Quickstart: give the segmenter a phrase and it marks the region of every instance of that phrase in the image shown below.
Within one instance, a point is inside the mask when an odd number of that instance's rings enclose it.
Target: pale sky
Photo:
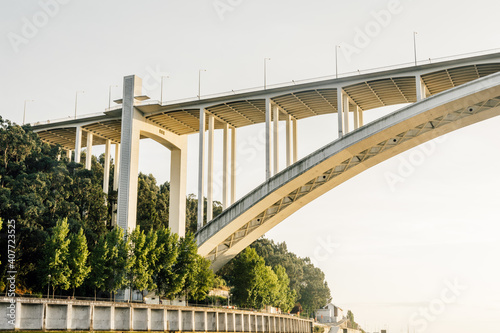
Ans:
[[[192,0],[188,1],[74,0],[4,0],[0,6],[1,116],[22,123],[24,101],[28,99],[26,118],[28,122],[69,117],[74,114],[76,91],[85,90],[79,97],[78,115],[101,112],[108,106],[108,87],[113,84],[112,98],[120,98],[123,76],[133,74],[143,77],[147,94],[153,99],[160,99],[159,77],[165,74],[164,100],[173,100],[197,96],[198,70],[202,68],[202,95],[261,86],[263,82],[263,58],[268,57],[267,81],[269,85],[335,74],[335,45],[343,45],[337,61],[340,73],[413,62],[413,34],[416,30],[417,58],[423,60],[499,48],[498,32],[500,28],[498,1],[478,0],[473,2],[441,1],[401,1]],[[335,304],[353,311],[358,322],[370,332],[386,328],[391,332],[406,332],[409,325],[418,332],[441,333],[446,332],[497,331],[500,323],[500,269],[498,262],[500,251],[500,231],[499,216],[500,120],[495,118],[452,133],[423,147],[418,147],[368,170],[331,191],[294,214],[266,235],[277,241],[286,241],[290,250],[301,256],[309,256],[326,274]],[[261,124],[239,130],[237,197],[241,197],[264,180],[264,146],[254,140],[264,128]],[[299,121],[299,158],[335,139],[336,114]],[[153,174],[161,183],[169,179],[169,152],[154,142],[142,141],[140,171]],[[196,193],[197,135],[189,138],[188,193]],[[369,122],[388,110],[368,110],[364,116]],[[404,169],[404,181],[391,185],[386,178],[401,173]],[[369,29],[372,34],[360,44],[360,31]],[[221,144],[215,156],[221,166]],[[357,47],[356,52],[345,54],[350,45]],[[95,147],[94,154],[102,153],[103,147]]]

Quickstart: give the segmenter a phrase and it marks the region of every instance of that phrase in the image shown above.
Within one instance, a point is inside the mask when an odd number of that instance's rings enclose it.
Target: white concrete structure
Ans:
[[[76,301],[64,301],[41,299],[26,299],[16,298],[12,304],[10,298],[0,298],[0,330],[72,330],[95,331],[139,331],[224,332],[301,333],[313,333],[313,321],[301,319],[292,316],[236,310],[171,306],[153,304]]]
[[[199,135],[198,198],[198,228],[197,237],[200,254],[214,260],[213,268],[217,269],[252,242],[298,209],[322,194],[366,169],[405,150],[450,131],[496,115],[496,92],[500,67],[500,53],[496,53],[429,64],[367,73],[245,92],[165,104],[147,100],[148,96],[141,96],[141,80],[134,76],[125,76],[122,104],[98,116],[34,125],[34,129],[45,142],[62,145],[64,149],[75,149],[75,161],[79,163],[82,144],[87,142],[87,146],[111,143],[120,144],[118,199],[118,225],[129,231],[135,227],[139,142],[141,138],[152,138],[172,151],[170,215],[169,224],[175,232],[183,236],[185,225],[186,136],[193,134]],[[236,130],[241,127],[260,124],[265,127],[265,164],[262,169],[266,181],[235,203],[235,152]],[[332,124],[332,130],[323,135],[331,135],[333,142],[302,160],[297,162],[298,120],[326,114],[336,114],[337,118]],[[224,131],[223,147],[223,213],[214,219],[212,210],[214,173],[214,133],[218,130]],[[365,126],[364,113],[383,106],[415,103]],[[279,167],[279,121],[286,121],[286,169]],[[208,206],[206,222],[204,205],[205,187]],[[231,130],[231,154],[229,154],[229,130]],[[472,111],[464,112],[470,106]]]
[[[329,303],[324,307],[320,309],[316,310],[315,315],[316,313],[316,320],[317,320],[321,323],[333,323],[340,322],[343,318],[344,320],[344,314],[343,309],[331,303]]]

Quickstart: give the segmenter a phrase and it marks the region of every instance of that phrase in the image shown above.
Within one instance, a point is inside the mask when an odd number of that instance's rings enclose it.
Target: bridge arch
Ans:
[[[500,115],[500,72],[456,87],[403,108],[354,131],[318,150],[277,174],[242,198],[197,232],[196,236],[199,246],[199,253],[211,259],[213,268],[217,270],[255,240],[306,204],[351,178],[371,167],[400,153],[427,141],[463,127]]]

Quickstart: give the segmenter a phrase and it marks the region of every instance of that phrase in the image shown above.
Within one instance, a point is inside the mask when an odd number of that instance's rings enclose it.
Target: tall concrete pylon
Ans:
[[[161,128],[145,118],[142,112],[135,107],[138,101],[148,98],[142,95],[142,80],[134,75],[124,77],[123,92],[120,155],[120,163],[118,194],[117,225],[129,233],[135,229],[136,225],[137,205],[139,144],[141,136],[151,138],[171,150],[171,165],[169,226],[171,231],[183,237],[185,233],[186,187],[187,159],[187,136],[180,136]]]

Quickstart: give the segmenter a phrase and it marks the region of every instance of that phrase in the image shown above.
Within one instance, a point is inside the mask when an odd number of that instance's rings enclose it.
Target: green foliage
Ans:
[[[178,294],[182,291],[183,283],[179,278],[176,270],[177,266],[176,264],[179,251],[177,234],[172,234],[169,229],[162,226],[157,231],[157,245],[154,251],[157,258],[153,270],[153,279],[157,287],[160,294],[171,298]]]
[[[277,266],[274,271],[270,266],[266,266],[264,259],[258,255],[255,249],[251,248],[247,248],[233,260],[231,269],[227,273],[227,277],[232,287],[233,302],[243,307],[260,309],[267,305],[271,305],[280,308],[284,311],[289,311],[295,302],[296,294],[289,288],[289,279],[283,267]]]
[[[16,249],[17,283],[20,288],[39,292],[47,282],[46,268],[43,263],[45,250],[44,245],[50,235],[50,230],[55,227],[57,220],[67,219],[70,230],[76,233],[82,227],[88,242],[90,251],[97,241],[98,237],[106,231],[105,224],[109,219],[105,205],[105,196],[101,189],[102,180],[99,175],[99,167],[93,165],[93,171],[84,170],[81,164],[71,163],[64,157],[59,161],[57,157],[61,152],[60,147],[42,143],[37,134],[33,133],[28,125],[22,127],[0,118],[0,217],[4,219],[14,219],[16,223]],[[0,237],[0,250],[4,256],[6,249],[6,239]],[[5,265],[2,271],[5,275]]]
[[[208,295],[209,291],[213,288],[214,280],[214,272],[210,268],[211,262],[203,257],[197,254],[196,263],[196,269],[194,282],[190,285],[189,296],[197,301],[205,299]]]
[[[277,287],[276,298],[274,302],[275,306],[281,309],[286,312],[291,311],[294,306],[295,302],[297,298],[297,295],[295,291],[290,289],[290,280],[288,276],[284,267],[280,265],[276,265],[273,269],[277,277],[278,282]]]
[[[155,265],[156,258],[156,254],[153,250],[156,246],[157,237],[155,232],[150,232],[148,236],[141,230],[140,226],[137,226],[131,235],[131,254],[132,258],[131,262],[130,279],[132,288],[142,291],[147,289],[151,290],[156,288],[152,276],[152,269]],[[148,237],[150,243],[146,242]]]
[[[53,229],[52,234],[49,238],[45,246],[44,264],[43,265],[44,276],[48,277],[50,274],[50,282],[54,289],[54,290],[59,287],[66,291],[70,286],[70,276],[71,272],[69,262],[69,248],[70,240],[67,236],[69,231],[68,224],[66,218],[58,221],[56,225]]]
[[[130,242],[124,239],[124,234],[122,228],[116,227],[111,231],[100,237],[94,249],[91,254],[90,259],[92,270],[89,279],[89,284],[96,289],[111,292],[115,292],[129,284],[129,279],[130,269],[134,262],[133,257],[130,256]]]
[[[69,253],[68,258],[70,271],[69,282],[70,285],[73,289],[73,296],[74,294],[74,290],[82,285],[85,279],[90,272],[91,268],[88,264],[88,259],[89,253],[87,245],[87,241],[83,232],[82,227],[77,234],[73,234],[70,236]]]
[[[290,287],[296,294],[297,300],[306,311],[310,313],[324,306],[331,300],[330,291],[323,272],[312,264],[309,258],[300,258],[287,250],[286,243],[277,243],[261,237],[250,246],[255,249],[258,254],[264,258],[266,264],[272,267],[276,267],[280,265],[284,268],[290,280]]]

